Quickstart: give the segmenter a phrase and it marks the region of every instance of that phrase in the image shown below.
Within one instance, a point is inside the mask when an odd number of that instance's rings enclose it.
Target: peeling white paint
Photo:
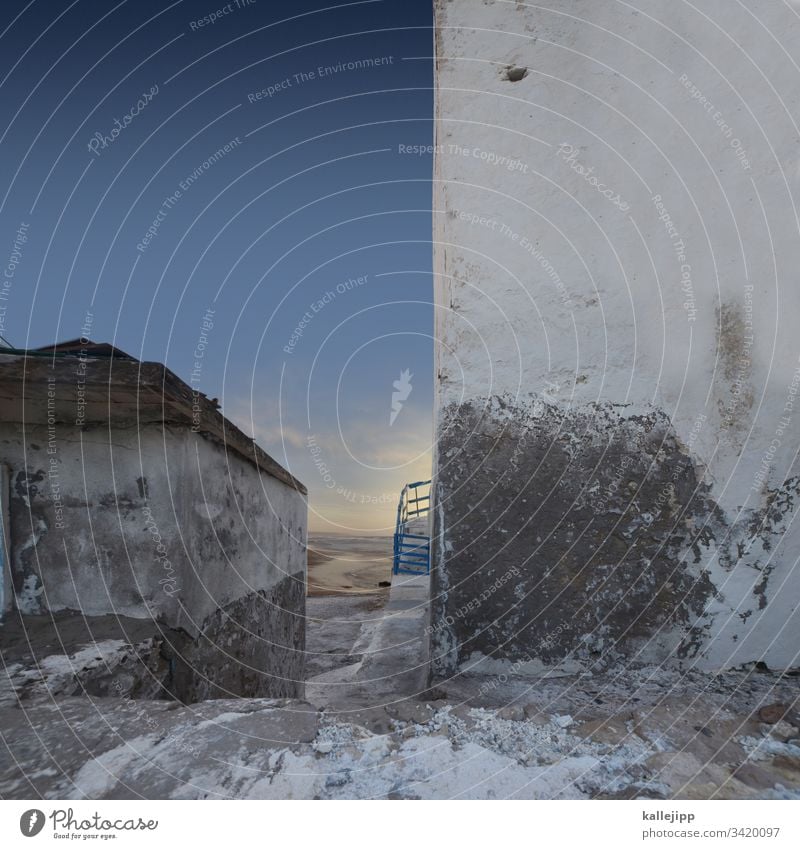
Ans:
[[[557,0],[547,5],[437,0],[436,141],[434,204],[436,322],[437,424],[448,405],[505,396],[531,409],[533,418],[597,403],[615,404],[627,416],[665,412],[725,520],[693,569],[708,570],[718,595],[697,625],[706,630],[696,664],[712,669],[760,659],[777,668],[799,665],[800,633],[797,503],[769,501],[770,493],[800,471],[800,352],[795,318],[800,314],[800,290],[791,274],[800,266],[800,231],[796,206],[799,73],[790,53],[800,40],[800,20],[786,4],[762,2],[734,7],[726,0],[707,0],[701,14],[686,4],[610,4]],[[770,543],[749,545],[738,560],[721,565],[717,549],[743,537],[747,519],[767,519],[758,533]],[[442,533],[458,550],[469,539],[445,524]],[[507,80],[507,67],[528,69],[516,83]],[[767,574],[763,607],[753,588]],[[513,160],[525,166],[511,169],[490,163]],[[665,646],[681,638],[678,630],[664,637]],[[654,508],[640,503],[644,523]]]

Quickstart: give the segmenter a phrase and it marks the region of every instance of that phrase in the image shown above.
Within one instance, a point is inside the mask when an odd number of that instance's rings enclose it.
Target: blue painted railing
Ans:
[[[396,527],[394,535],[393,558],[393,574],[428,574],[430,570],[430,540],[429,535],[411,532],[409,526],[414,520],[428,516],[430,509],[430,480],[408,483],[402,490],[398,504]]]

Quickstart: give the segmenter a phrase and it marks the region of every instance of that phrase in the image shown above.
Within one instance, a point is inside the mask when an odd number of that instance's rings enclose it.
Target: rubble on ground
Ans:
[[[797,704],[797,679],[737,672],[713,678],[664,672],[664,687],[653,683],[654,669],[593,678],[590,692],[582,691],[577,680],[540,681],[523,700],[506,705],[474,706],[440,689],[439,699],[407,698],[385,706],[354,705],[350,710],[321,709],[300,700],[216,700],[185,706],[174,701],[82,696],[51,697],[46,686],[15,702],[6,676],[0,722],[8,749],[0,758],[0,796],[8,798],[393,798],[800,798],[800,722],[797,712],[779,707]],[[64,671],[64,659],[44,658],[40,669]],[[774,704],[782,717],[773,723],[762,721]],[[117,657],[118,645],[107,648]]]
[[[403,651],[392,651],[390,634],[406,635],[412,602],[383,614],[380,599],[309,599],[308,665],[312,672],[305,700],[219,699],[185,705],[143,684],[160,678],[142,659],[158,654],[133,629],[126,640],[109,628],[96,643],[73,642],[68,653],[46,628],[36,646],[30,632],[9,644],[0,683],[0,727],[5,744],[0,753],[0,797],[70,799],[133,798],[323,798],[514,798],[537,799],[608,798],[696,799],[800,798],[800,677],[773,673],[757,664],[716,675],[664,666],[506,676],[474,669],[415,692],[406,689],[415,679],[404,667],[389,675],[392,657],[414,668],[417,660],[409,642]],[[124,689],[106,684],[123,681],[137,662],[142,669],[131,678],[140,684]]]

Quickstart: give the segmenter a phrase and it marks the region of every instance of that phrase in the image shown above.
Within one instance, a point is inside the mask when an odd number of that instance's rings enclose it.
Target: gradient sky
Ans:
[[[14,347],[33,347],[82,335],[112,343],[142,359],[164,362],[187,383],[194,373],[201,391],[220,400],[224,412],[309,487],[310,530],[389,534],[399,491],[404,482],[429,476],[432,402],[431,157],[400,153],[400,145],[430,145],[432,134],[432,26],[430,0],[377,0],[345,4],[253,2],[70,2],[4,0],[0,14],[0,77],[4,120],[0,142],[0,250],[15,269],[6,304],[5,336]],[[409,369],[412,390],[390,426],[393,385]],[[347,69],[346,63],[379,58],[373,67]],[[195,370],[197,341],[204,343],[200,370]]]

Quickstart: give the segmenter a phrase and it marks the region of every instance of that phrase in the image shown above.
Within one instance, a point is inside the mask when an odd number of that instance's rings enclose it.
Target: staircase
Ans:
[[[427,575],[430,571],[430,541],[427,518],[430,508],[430,480],[406,484],[401,493],[397,511],[397,519],[394,537],[393,560],[393,574]]]

